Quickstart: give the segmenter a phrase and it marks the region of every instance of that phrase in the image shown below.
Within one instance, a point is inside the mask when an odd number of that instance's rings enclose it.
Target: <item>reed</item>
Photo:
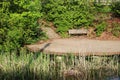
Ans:
[[[120,62],[119,55],[107,56],[82,56],[66,55],[62,56],[52,55],[41,53],[30,53],[28,54],[24,53],[19,56],[17,56],[13,53],[10,54],[6,53],[1,53],[0,56],[0,80],[105,80],[109,77],[114,76],[120,76]]]

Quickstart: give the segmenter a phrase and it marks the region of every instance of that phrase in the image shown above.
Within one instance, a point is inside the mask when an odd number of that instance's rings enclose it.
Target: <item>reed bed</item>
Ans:
[[[116,77],[120,76],[120,62],[119,55],[107,56],[75,56],[71,54],[65,55],[63,56],[51,55],[38,52],[39,53],[31,53],[30,51],[28,55],[27,52],[23,52],[20,56],[16,56],[15,53],[10,53],[12,54],[6,53],[0,53],[0,80],[106,80],[110,77]]]

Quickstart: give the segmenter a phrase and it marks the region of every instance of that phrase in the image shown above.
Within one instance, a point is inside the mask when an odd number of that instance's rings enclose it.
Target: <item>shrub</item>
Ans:
[[[83,26],[88,26],[92,23],[93,19],[93,15],[92,12],[90,12],[92,8],[90,6],[88,2],[89,1],[81,0],[83,1],[79,0],[74,1],[70,0],[65,0],[67,1],[61,0],[48,0],[42,3],[45,3],[41,6],[43,6],[42,10],[44,13],[45,16],[46,14],[46,19],[50,21],[53,21],[55,25],[57,28],[57,32],[61,33],[62,31],[62,33],[67,31],[68,29],[73,28],[81,28]]]
[[[94,8],[96,12],[100,12],[104,13],[111,12],[111,9],[109,5],[105,5],[98,3],[99,4],[95,3],[94,6]]]
[[[120,35],[120,24],[116,23],[114,23],[114,28],[112,30],[112,34],[117,37],[119,37]]]
[[[107,26],[108,25],[104,22],[101,23],[96,26],[96,35],[99,36],[100,36],[102,32],[104,32]]]
[[[115,15],[115,16],[119,16],[120,18],[120,1],[115,2],[117,1],[113,2],[111,7],[112,11]]]
[[[42,31],[41,31],[37,22],[38,18],[40,18],[42,15],[43,14],[39,12],[40,8],[38,7],[41,7],[36,4],[41,4],[36,2],[40,0],[32,1],[23,1],[23,2],[19,0],[17,1],[15,0],[11,1],[5,1],[1,2],[2,6],[2,8],[0,8],[1,13],[0,18],[1,18],[0,23],[1,23],[0,26],[0,39],[1,37],[0,41],[1,45],[0,46],[1,49],[0,50],[10,51],[13,50],[17,50],[18,53],[19,51],[19,49],[25,45],[28,44],[32,43],[40,39],[45,36]],[[18,8],[18,10],[12,9],[13,6]],[[10,5],[5,6],[3,5],[8,4]],[[35,9],[32,9],[33,8]]]

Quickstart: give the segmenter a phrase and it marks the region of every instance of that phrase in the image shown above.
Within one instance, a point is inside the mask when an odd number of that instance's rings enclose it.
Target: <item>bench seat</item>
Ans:
[[[87,29],[72,29],[67,32],[71,35],[76,35],[81,34],[79,35],[86,34],[87,36],[88,30]]]

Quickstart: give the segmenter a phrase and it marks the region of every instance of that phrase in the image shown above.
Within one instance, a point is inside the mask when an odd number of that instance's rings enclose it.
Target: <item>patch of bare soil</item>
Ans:
[[[93,28],[91,32],[90,33],[90,35],[93,37],[91,39],[106,40],[120,40],[120,36],[118,37],[114,36],[112,33],[112,31],[115,26],[115,24],[119,24],[120,26],[120,18],[112,18],[105,20],[108,25],[106,31],[105,31],[100,35],[102,36],[96,37],[94,30]]]
[[[114,23],[120,23],[120,18],[119,17],[117,18],[112,18],[107,20],[107,23],[111,24]]]
[[[114,36],[113,35],[112,33],[108,32],[103,32],[100,37],[96,37],[95,39],[104,40],[120,40],[120,38],[118,38]]]
[[[99,39],[106,40],[120,40],[120,36],[118,37],[114,36],[112,33],[112,31],[116,24],[119,24],[120,26],[120,18],[113,18],[106,20],[106,24],[107,22],[108,26],[105,32],[103,32],[99,38]]]
[[[102,36],[97,37],[95,32],[95,28],[93,27],[89,28],[88,30],[88,32],[89,30],[88,35],[82,35],[70,36],[70,38],[73,38],[86,39],[101,40],[120,40],[120,36],[118,37],[114,36],[111,31],[112,31],[113,27],[114,29],[114,24],[120,24],[120,18],[112,17],[112,16],[111,12],[110,14],[107,15],[109,15],[107,19],[106,17],[104,21],[108,24],[107,29],[100,35]],[[51,22],[47,23],[47,21],[43,20],[44,21],[39,21],[45,26],[49,26],[47,27],[43,27],[43,32],[44,30],[50,39],[53,38],[51,39],[60,38],[60,37],[55,31],[56,29],[53,23]],[[42,43],[46,41],[41,41],[37,43]]]

